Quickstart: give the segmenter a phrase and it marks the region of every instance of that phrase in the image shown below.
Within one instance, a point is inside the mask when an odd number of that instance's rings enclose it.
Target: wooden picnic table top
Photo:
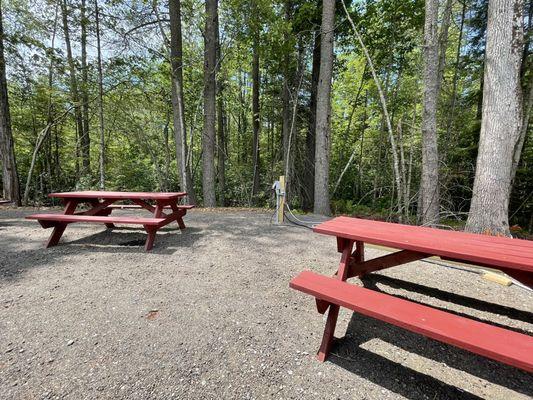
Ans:
[[[470,262],[476,264],[520,270],[533,273],[533,241],[455,231],[361,219],[348,217],[338,217],[320,224],[314,228],[315,232],[352,240],[359,241],[405,250],[409,250],[437,256],[447,259]]]
[[[98,199],[103,198],[107,199],[128,200],[138,199],[139,200],[166,200],[179,199],[187,194],[184,192],[128,192],[106,191],[78,191],[74,192],[51,193],[48,196],[52,198],[62,198],[69,199],[67,198],[88,199]]]

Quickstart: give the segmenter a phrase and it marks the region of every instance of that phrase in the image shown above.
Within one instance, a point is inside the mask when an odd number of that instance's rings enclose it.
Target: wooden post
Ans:
[[[278,197],[279,201],[277,213],[277,223],[281,225],[284,221],[284,217],[285,195],[285,176],[280,176],[279,181],[280,185],[279,189],[279,193]]]

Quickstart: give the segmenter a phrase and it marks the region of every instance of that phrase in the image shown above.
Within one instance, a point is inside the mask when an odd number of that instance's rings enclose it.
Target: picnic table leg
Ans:
[[[157,227],[144,225],[144,227],[147,233],[147,238],[145,244],[145,251],[150,251],[153,247],[154,242],[156,233],[158,228]],[[162,214],[163,214],[164,204],[160,202],[157,202],[156,206],[154,209],[154,218],[161,218]]]
[[[56,223],[54,228],[47,242],[46,247],[52,247],[57,245],[65,230],[67,225],[66,223]],[[69,215],[74,213],[76,209],[78,204],[78,200],[68,200],[66,204],[64,211],[64,215]]]
[[[340,307],[338,305],[330,304],[327,320],[321,344],[318,354],[318,360],[322,362],[325,361],[331,348]],[[354,242],[348,240],[344,242],[344,247],[341,258],[337,275],[337,278],[343,281],[346,281],[349,268],[350,260],[352,256],[352,251]]]
[[[145,226],[145,229],[148,235],[148,236],[145,243],[145,251],[150,251],[153,247],[154,242],[157,229],[151,226]]]
[[[176,216],[176,221],[178,224],[180,230],[182,230],[186,228],[182,217],[186,214],[186,211],[179,210],[176,203],[171,203],[171,207],[173,212],[174,213],[178,216]]]

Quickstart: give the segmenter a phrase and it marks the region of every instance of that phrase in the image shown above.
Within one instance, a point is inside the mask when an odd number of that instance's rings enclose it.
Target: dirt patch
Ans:
[[[521,371],[342,309],[332,356],[325,364],[314,359],[324,327],[323,317],[316,312],[313,298],[287,288],[290,278],[306,268],[328,275],[335,270],[339,260],[335,240],[298,227],[270,225],[271,213],[240,210],[193,210],[184,218],[188,228],[182,232],[170,225],[158,233],[152,253],[143,252],[145,233],[136,227],[107,230],[102,225],[69,225],[59,247],[45,249],[43,245],[50,231],[22,218],[35,210],[0,209],[0,399],[211,399],[215,398],[334,399],[471,399],[476,398],[507,399],[532,397],[533,377]],[[354,283],[530,333],[533,329],[531,294],[514,286],[501,287],[474,274],[419,262],[391,269]],[[383,255],[384,251],[367,246],[367,258]],[[116,211],[121,214],[139,215],[131,211]]]

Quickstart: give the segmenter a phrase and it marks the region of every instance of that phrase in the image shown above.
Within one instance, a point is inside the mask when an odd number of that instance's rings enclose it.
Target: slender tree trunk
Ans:
[[[102,65],[101,42],[100,19],[100,14],[98,0],[94,0],[97,47],[97,57],[98,79],[98,100],[99,122],[99,132],[100,136],[99,151],[99,171],[100,175],[99,180],[100,191],[105,189],[105,131],[104,120],[103,97],[103,69]]]
[[[315,161],[316,124],[316,104],[317,90],[320,68],[320,59],[321,49],[320,40],[321,36],[320,33],[315,33],[313,50],[311,84],[309,110],[309,125],[306,137],[306,155],[304,163],[304,177],[303,181],[304,185],[303,208],[306,210],[312,210],[314,203],[314,183]]]
[[[389,115],[385,94],[383,90],[374,65],[367,48],[364,43],[346,7],[345,1],[341,0],[347,18],[366,58],[369,67],[378,91],[383,113],[383,118],[387,128],[393,161],[392,165],[393,167],[394,181],[393,188],[396,187],[397,192],[398,208],[401,208],[401,180],[399,163],[398,152],[396,141],[392,128],[391,119]]]
[[[217,81],[216,85],[217,91],[217,178],[219,198],[219,205],[223,207],[225,206],[225,162],[226,158],[225,131],[225,117],[223,93],[224,86],[225,84],[224,79],[220,73],[222,60],[218,16],[217,14],[216,26],[215,30],[216,34],[216,42],[217,66],[216,70],[217,74]]]
[[[317,88],[316,125],[315,169],[314,202],[314,214],[330,215],[329,178],[330,139],[331,121],[331,85],[332,81],[334,33],[335,5],[335,0],[322,0],[321,49],[319,81]]]
[[[89,95],[88,91],[89,87],[88,77],[87,54],[87,30],[88,20],[87,15],[86,0],[82,0],[80,9],[81,23],[81,69],[82,76],[81,93],[81,102],[82,124],[83,130],[81,134],[81,151],[83,168],[88,175],[90,172],[90,155],[89,110]]]
[[[218,12],[218,0],[206,0],[205,4],[206,14],[204,38],[205,48],[204,53],[204,123],[202,141],[203,189],[204,205],[207,207],[216,207],[215,182],[215,171],[214,156],[216,133],[216,33],[215,31]]]
[[[532,36],[533,2],[530,2],[529,5],[527,18],[528,24],[523,47],[523,51],[520,76],[522,84],[524,96],[523,103],[523,118],[519,140],[517,142],[513,155],[513,161],[511,173],[511,185],[513,185],[522,152],[532,113],[533,99],[533,61],[529,51]],[[529,80],[528,77],[528,70],[529,72]]]
[[[6,68],[4,54],[4,36],[3,25],[2,6],[0,2],[0,156],[2,164],[2,176],[3,194],[4,198],[13,202],[17,205],[20,205],[20,189],[14,149],[14,143],[12,133],[6,75]]]
[[[437,89],[437,93],[440,93],[441,84],[443,79],[446,62],[446,51],[448,43],[448,38],[449,28],[451,21],[453,0],[446,0],[444,8],[443,16],[439,35],[438,44],[438,64]]]
[[[79,153],[80,145],[84,142],[82,140],[84,130],[83,125],[83,120],[82,116],[78,86],[78,82],[76,74],[76,70],[72,53],[69,28],[68,25],[68,19],[67,0],[63,0],[61,3],[62,19],[65,43],[67,51],[67,59],[69,68],[70,80],[70,92],[73,104],[78,137],[80,143],[76,142],[76,151],[78,157]],[[87,168],[86,160],[83,159],[81,175],[88,175],[89,172]]]
[[[466,11],[466,0],[464,0],[462,4],[461,20],[460,21],[459,33],[454,70],[454,74],[452,84],[452,90],[450,102],[448,109],[448,116],[446,126],[446,131],[444,143],[444,151],[450,148],[452,138],[451,135],[452,126],[454,121],[456,100],[457,100],[457,86],[459,74],[462,43],[463,34]],[[445,159],[445,156],[442,158]]]
[[[172,86],[171,97],[173,116],[173,121],[176,152],[176,157],[178,168],[179,178],[182,190],[188,193],[187,203],[196,204],[196,196],[188,162],[187,135],[185,120],[185,111],[183,89],[182,39],[181,16],[181,0],[169,0],[170,30],[171,35],[170,42],[171,82]]]
[[[358,169],[358,181],[356,191],[357,198],[360,199],[362,191],[363,165],[363,154],[365,134],[368,123],[367,124],[368,115],[367,111],[368,103],[368,90],[369,89],[365,90],[364,109],[364,113],[362,119],[362,128],[360,143]]]
[[[481,130],[472,199],[466,227],[467,231],[499,235],[509,235],[508,211],[511,183],[513,157],[516,145],[519,140],[522,123],[522,92],[520,78],[520,70],[524,36],[523,25],[523,0],[490,0],[488,9],[487,38],[486,46]]]
[[[53,116],[54,110],[54,105],[52,97],[54,67],[55,63],[54,61],[55,41],[57,29],[58,15],[58,6],[56,3],[55,12],[55,16],[51,40],[51,47],[50,58],[48,68],[48,95],[47,126],[37,135],[36,142],[33,152],[26,180],[22,203],[26,206],[28,203],[31,183],[33,175],[33,172],[38,153],[44,141],[47,137],[50,138],[50,134],[54,124],[54,120]],[[59,156],[57,132],[56,129],[55,148],[56,152],[54,161],[55,167],[54,175],[57,179],[59,176]]]
[[[253,135],[253,182],[252,197],[255,197],[259,193],[260,179],[260,98],[259,100],[260,92],[260,82],[259,59],[259,33],[255,32],[253,40],[253,51],[252,74],[252,113]]]
[[[424,73],[423,77],[424,85],[422,123],[422,172],[420,188],[421,192],[421,223],[425,225],[437,224],[439,220],[439,203],[440,199],[439,188],[439,165],[437,141],[437,106],[439,86],[439,57],[438,50],[439,46],[438,37],[438,0],[426,0],[425,7],[424,48]]]
[[[292,164],[288,165],[286,161],[290,159],[289,152],[289,133],[291,125],[290,117],[291,113],[290,100],[291,82],[295,73],[291,67],[291,49],[285,49],[285,52],[283,56],[283,64],[282,68],[283,72],[282,103],[282,144],[283,156],[282,158],[285,171],[285,188],[286,198],[290,197],[291,176],[293,171]],[[287,0],[283,3],[285,8],[284,13],[285,23],[289,26],[291,18],[291,14],[292,4],[291,0]]]

